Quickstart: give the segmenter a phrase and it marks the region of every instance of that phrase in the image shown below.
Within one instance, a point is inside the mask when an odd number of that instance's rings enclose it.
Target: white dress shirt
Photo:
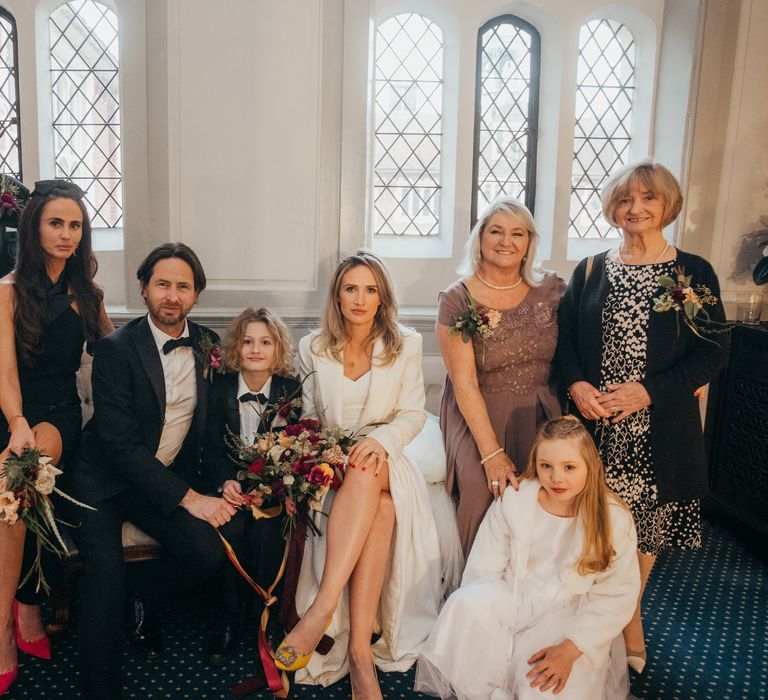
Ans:
[[[261,417],[264,407],[257,401],[253,401],[239,402],[241,396],[247,393],[262,393],[268,400],[271,388],[272,379],[271,375],[261,388],[257,390],[250,389],[243,378],[242,373],[238,373],[238,377],[237,400],[238,398],[240,417],[240,437],[247,445],[251,445],[257,432],[261,421]]]
[[[159,445],[155,457],[167,467],[172,463],[180,451],[192,423],[197,401],[197,392],[194,353],[192,347],[179,347],[164,355],[162,349],[164,344],[173,338],[155,326],[148,314],[148,322],[155,341],[163,368],[166,400],[164,423]],[[189,328],[185,320],[184,330],[179,337],[189,337]]]

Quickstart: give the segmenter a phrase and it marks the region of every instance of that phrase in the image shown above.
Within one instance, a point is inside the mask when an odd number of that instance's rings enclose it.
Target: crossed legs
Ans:
[[[359,697],[381,698],[381,693],[376,682],[370,647],[371,636],[384,579],[395,520],[394,508],[389,491],[388,465],[384,465],[377,477],[370,471],[349,469],[331,508],[327,532],[326,559],[319,590],[311,606],[285,640],[301,654],[306,654],[316,646],[322,636],[326,621],[333,614],[344,586],[349,582],[350,606],[350,636],[348,648],[351,679]]]
[[[3,564],[0,568],[0,674],[10,671],[16,663],[16,645],[13,627],[12,605],[22,576],[22,563],[26,529],[20,519],[13,526],[0,526],[0,560]],[[39,606],[19,603],[19,626],[22,637],[29,642],[42,638],[45,634]],[[61,437],[57,429],[50,423],[40,423],[33,427],[37,447],[42,452],[52,457],[54,463],[58,463],[61,457],[62,447]],[[0,455],[0,465],[10,456],[10,450],[6,448]]]

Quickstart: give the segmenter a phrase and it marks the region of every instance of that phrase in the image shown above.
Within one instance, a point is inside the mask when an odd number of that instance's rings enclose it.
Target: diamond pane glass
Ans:
[[[529,185],[534,165],[535,150],[536,107],[538,100],[538,81],[533,78],[539,74],[539,36],[532,27],[512,16],[504,16],[496,19],[481,29],[478,38],[478,88],[476,104],[476,135],[475,168],[476,178],[473,206],[473,218],[498,196],[504,194],[519,198],[533,209],[533,190]]]
[[[614,238],[620,234],[603,219],[600,198],[602,186],[613,171],[627,162],[631,137],[631,122],[634,88],[635,45],[631,32],[619,22],[603,19],[590,22],[582,26],[580,33],[575,120],[574,149],[571,190],[569,238]]]
[[[373,231],[375,236],[435,236],[439,234],[440,156],[442,130],[442,32],[437,25],[417,14],[401,14],[382,22],[377,28],[375,50],[375,139],[373,151]]]
[[[22,177],[21,168],[19,126],[18,73],[16,60],[17,52],[17,38],[15,22],[12,16],[5,10],[0,7],[0,172],[13,175],[19,179]]]
[[[118,57],[118,22],[116,14],[104,5],[90,0],[75,0],[59,7],[50,17],[53,122],[56,175],[77,183],[85,192],[93,226],[110,228],[122,226],[122,189]]]

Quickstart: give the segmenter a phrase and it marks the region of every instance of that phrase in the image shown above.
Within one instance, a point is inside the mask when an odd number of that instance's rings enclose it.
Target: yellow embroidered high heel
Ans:
[[[293,672],[305,667],[309,662],[316,648],[332,621],[332,616],[330,616],[325,625],[322,633],[315,647],[305,655],[299,654],[292,645],[286,645],[284,639],[278,647],[273,656],[277,668],[283,671],[289,672]]]

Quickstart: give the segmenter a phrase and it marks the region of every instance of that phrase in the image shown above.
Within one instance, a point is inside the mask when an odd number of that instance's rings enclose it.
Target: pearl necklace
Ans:
[[[667,243],[657,258],[649,264],[656,264],[660,261],[667,251],[670,245]],[[623,265],[628,265],[622,257],[621,252],[621,244],[617,250],[617,254],[619,262]]]
[[[523,281],[522,274],[516,282],[510,285],[496,285],[489,282],[482,277],[478,271],[476,271],[475,275],[479,281],[488,287],[495,290],[510,290],[514,289],[520,285]]]

